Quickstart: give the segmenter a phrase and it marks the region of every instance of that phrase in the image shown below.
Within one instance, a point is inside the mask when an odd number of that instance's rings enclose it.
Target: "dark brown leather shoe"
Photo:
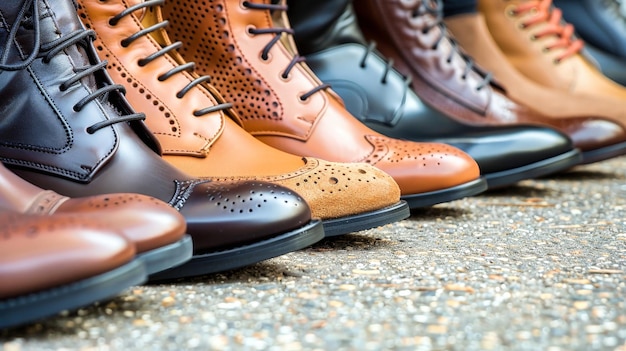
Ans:
[[[402,73],[413,77],[413,89],[424,102],[445,113],[466,122],[481,125],[538,124],[557,128],[572,138],[574,145],[583,151],[583,162],[592,162],[620,155],[626,153],[626,131],[622,125],[609,118],[604,118],[595,114],[577,114],[561,116],[546,115],[535,111],[533,107],[540,107],[542,103],[530,104],[521,104],[510,98],[503,87],[493,82],[490,75],[475,66],[471,59],[460,54],[455,43],[450,39],[442,20],[442,3],[438,1],[365,0],[355,2],[355,9],[365,36],[378,43],[378,49],[386,56],[394,60],[396,68]],[[467,33],[475,36],[480,35],[468,29]]]
[[[238,122],[250,133],[267,144],[287,152],[303,156],[312,156],[339,162],[367,162],[390,174],[399,185],[403,198],[412,207],[422,207],[479,193],[486,189],[486,182],[480,178],[479,166],[469,155],[454,147],[438,143],[417,143],[390,138],[374,131],[362,124],[348,112],[339,97],[316,77],[298,54],[291,36],[292,31],[286,18],[284,1],[277,5],[270,1],[215,0],[202,2],[170,1],[164,3],[164,17],[172,24],[171,37],[184,43],[180,51],[187,60],[195,61],[199,72],[211,76],[215,86],[233,105],[239,116]]]
[[[121,93],[123,87],[112,83],[92,44],[94,33],[83,28],[70,0],[28,1],[18,2],[2,2],[0,8],[3,23],[14,31],[0,30],[0,43],[4,43],[0,65],[0,113],[3,117],[0,133],[0,159],[21,177],[44,189],[51,189],[65,196],[75,197],[116,193],[137,193],[154,197],[170,204],[184,216],[194,243],[194,256],[190,262],[176,268],[168,277],[202,274],[235,268],[306,247],[324,237],[320,221],[312,220],[310,209],[304,200],[287,188],[263,182],[217,183],[204,179],[195,179],[178,171],[159,157],[159,145],[141,122],[144,116],[133,112]],[[30,18],[40,19],[33,23]]]
[[[45,190],[33,185],[17,176],[0,164],[0,210],[7,210],[25,214],[45,215],[60,214],[73,214],[81,216],[93,223],[109,227],[125,236],[135,247],[138,257],[145,265],[149,275],[182,264],[191,258],[193,250],[191,238],[185,234],[186,226],[184,217],[172,207],[155,198],[137,194],[117,194],[97,195],[81,198],[70,198],[49,190]]]
[[[146,123],[163,148],[163,158],[182,171],[197,177],[207,177],[217,181],[250,180],[266,181],[290,188],[304,198],[311,208],[313,216],[322,219],[327,236],[343,234],[387,224],[408,217],[409,210],[405,203],[400,201],[400,191],[393,178],[371,165],[329,162],[309,157],[295,156],[271,147],[254,138],[237,124],[231,105],[225,102],[208,82],[208,77],[197,76],[191,63],[185,62],[176,50],[182,44],[170,42],[160,11],[159,1],[85,1],[78,2],[79,14],[86,27],[95,30],[98,37],[95,43],[100,57],[109,61],[108,68],[113,79],[125,86],[129,103],[147,114]]]
[[[47,216],[27,215],[6,211],[0,211],[0,317],[0,329],[20,325],[70,309],[75,309],[94,302],[111,297],[134,285],[143,283],[147,278],[143,263],[135,258],[135,246],[122,237],[119,232],[107,227],[95,228],[90,219],[77,215],[58,214]]]

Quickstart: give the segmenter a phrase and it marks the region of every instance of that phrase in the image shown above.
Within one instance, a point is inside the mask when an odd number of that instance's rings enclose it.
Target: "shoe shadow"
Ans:
[[[453,205],[446,205],[446,207],[442,206],[437,206],[426,208],[411,209],[411,216],[406,220],[411,220],[420,221],[425,220],[448,219],[458,219],[472,212],[459,206],[453,207],[448,207]]]
[[[578,168],[566,172],[555,174],[541,178],[545,180],[572,181],[595,180],[613,180],[624,179],[624,176],[620,174],[612,172],[608,172],[595,170],[591,170],[583,168]]]
[[[535,197],[544,197],[557,196],[561,193],[557,189],[525,184],[516,184],[516,185],[508,187],[498,189],[488,190],[488,191],[478,195],[478,198],[497,197],[520,197],[524,198]]]

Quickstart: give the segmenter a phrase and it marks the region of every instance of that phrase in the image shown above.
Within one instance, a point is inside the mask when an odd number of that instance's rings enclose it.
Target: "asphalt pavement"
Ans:
[[[411,218],[391,225],[322,241],[311,248],[272,259],[243,269],[162,285],[138,286],[111,300],[15,329],[0,331],[0,351],[44,350],[85,351],[136,350],[527,350],[599,350],[626,351],[626,158],[621,158],[581,167],[550,178],[522,182],[517,186],[413,212]]]

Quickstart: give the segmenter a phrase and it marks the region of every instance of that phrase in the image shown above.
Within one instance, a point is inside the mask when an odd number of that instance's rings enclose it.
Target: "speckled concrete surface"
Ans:
[[[113,300],[17,329],[0,331],[0,348],[4,351],[33,350],[474,350],[626,350],[626,157],[582,167],[553,178],[521,182],[519,186],[414,212],[410,219],[380,228],[324,241],[310,248],[239,270],[166,285],[139,286]]]

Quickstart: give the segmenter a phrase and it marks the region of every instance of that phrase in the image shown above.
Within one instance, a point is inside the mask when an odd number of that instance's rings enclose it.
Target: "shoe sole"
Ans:
[[[547,159],[520,167],[504,171],[482,175],[486,180],[490,190],[510,186],[522,180],[543,177],[552,174],[558,173],[569,169],[580,164],[583,158],[582,155],[577,148],[566,153]]]
[[[406,201],[411,209],[415,209],[432,206],[441,203],[447,202],[482,193],[488,189],[487,182],[482,178],[481,178],[456,186],[435,191],[411,195],[402,196],[401,199]]]
[[[74,310],[95,302],[108,299],[119,294],[127,288],[144,283],[147,277],[144,264],[138,260],[133,260],[127,264],[105,273],[79,281],[39,292],[0,301],[0,328],[15,327],[57,314],[64,310]]]
[[[398,203],[381,209],[346,217],[334,219],[323,220],[323,224],[326,237],[331,237],[373,228],[399,221],[410,217],[410,210],[408,204],[404,201],[399,201]]]
[[[239,268],[291,252],[305,248],[315,243],[324,238],[324,230],[321,220],[313,220],[305,226],[289,232],[252,244],[230,249],[203,254],[195,255],[186,263],[155,274],[150,277],[151,282],[170,280],[180,278],[184,278],[215,273]]]
[[[147,274],[151,275],[182,264],[188,261],[193,256],[193,243],[191,238],[188,234],[177,242],[162,246],[156,249],[141,253],[136,256],[138,260],[142,261],[145,265]]]
[[[588,164],[597,162],[602,161],[616,157],[626,155],[626,142],[616,144],[593,150],[582,152],[582,160],[580,164]]]

